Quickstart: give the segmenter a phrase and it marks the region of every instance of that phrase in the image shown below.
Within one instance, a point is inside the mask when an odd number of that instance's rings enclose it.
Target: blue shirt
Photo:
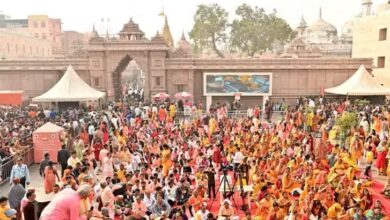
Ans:
[[[19,178],[20,179],[24,177],[26,178],[26,182],[30,182],[30,176],[29,171],[27,165],[23,164],[20,165],[20,166],[17,164],[13,166],[11,171],[10,182],[12,183],[15,178]]]

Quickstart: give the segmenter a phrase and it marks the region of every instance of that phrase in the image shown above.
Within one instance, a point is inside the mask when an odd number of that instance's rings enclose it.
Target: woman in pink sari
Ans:
[[[60,180],[57,171],[53,166],[53,162],[51,161],[49,161],[48,166],[45,168],[44,173],[44,185],[45,193],[47,194],[51,194],[49,193],[53,192],[54,186],[56,183],[56,178],[55,180],[56,176],[59,183]]]

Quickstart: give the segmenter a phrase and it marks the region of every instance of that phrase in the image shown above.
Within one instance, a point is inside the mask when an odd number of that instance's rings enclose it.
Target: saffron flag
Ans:
[[[164,10],[163,12],[162,10],[159,14],[159,16],[165,16]]]

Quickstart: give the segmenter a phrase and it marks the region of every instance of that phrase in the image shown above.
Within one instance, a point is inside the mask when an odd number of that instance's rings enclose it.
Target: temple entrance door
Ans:
[[[135,60],[131,60],[121,75],[122,95],[123,99],[129,103],[133,103],[136,102],[143,101],[144,97],[145,75],[144,73]]]
[[[137,63],[127,54],[118,64],[112,74],[114,92],[115,100],[120,100],[125,101],[129,103],[140,102],[138,101],[143,101],[144,97],[145,83],[145,74]]]

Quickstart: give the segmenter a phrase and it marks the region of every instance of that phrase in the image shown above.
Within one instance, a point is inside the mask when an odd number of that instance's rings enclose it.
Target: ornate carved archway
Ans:
[[[120,100],[122,93],[122,73],[126,68],[129,64],[131,61],[132,59],[128,54],[122,58],[116,67],[112,74],[113,83],[114,93],[115,100]]]

